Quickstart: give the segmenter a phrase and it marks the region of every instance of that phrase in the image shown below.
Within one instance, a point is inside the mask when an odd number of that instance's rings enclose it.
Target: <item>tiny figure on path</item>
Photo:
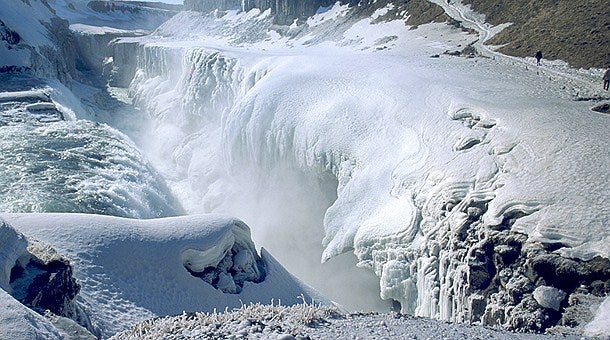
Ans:
[[[539,50],[538,50],[535,55],[535,57],[537,61],[537,65],[540,66],[542,57],[542,52]]]
[[[608,91],[610,82],[610,65],[609,65],[603,77],[603,86],[604,90]]]

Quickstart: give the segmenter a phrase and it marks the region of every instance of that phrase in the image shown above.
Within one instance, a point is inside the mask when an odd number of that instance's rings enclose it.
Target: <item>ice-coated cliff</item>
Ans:
[[[28,73],[35,76],[45,78],[58,79],[67,84],[74,70],[75,55],[67,21],[60,18],[54,13],[46,0],[34,1],[18,1],[2,0],[0,4],[0,73]]]
[[[176,313],[237,307],[244,303],[277,300],[289,305],[304,299],[328,302],[288,273],[266,250],[256,251],[245,223],[252,227],[252,237],[293,271],[350,309],[389,309],[389,303],[403,312],[445,320],[500,325],[514,330],[541,331],[557,326],[594,335],[604,334],[610,288],[608,133],[607,116],[590,111],[591,101],[604,96],[587,80],[599,70],[575,72],[557,62],[535,67],[525,59],[507,59],[500,55],[457,57],[475,49],[475,37],[456,23],[406,26],[412,7],[390,1],[367,1],[354,8],[347,3],[243,1],[233,10],[234,2],[186,2],[194,11],[180,12],[149,35],[134,31],[142,12],[115,9],[140,6],[124,3],[32,0],[1,3],[0,18],[2,69],[0,93],[1,212],[77,212],[149,219],[186,213],[187,217],[140,220],[82,214],[3,214],[12,227],[1,231],[0,286],[15,296],[0,295],[6,304],[48,309],[33,303],[60,296],[55,313],[72,318],[103,338],[148,318]],[[18,306],[25,334],[31,330],[52,334],[61,330]],[[65,294],[41,294],[58,278]],[[96,89],[99,78],[119,87]],[[481,23],[470,22],[482,35],[491,34]],[[35,276],[58,268],[61,273]],[[70,19],[70,27],[55,14]],[[593,322],[584,328],[581,318]]]
[[[310,17],[320,10],[335,3],[334,1],[328,0],[298,1],[300,0],[283,0],[279,1],[271,0],[185,0],[184,6],[187,9],[205,12],[216,10],[233,10],[238,9],[242,11],[249,11],[256,8],[262,12],[269,10],[274,17],[274,22],[282,24],[291,24],[296,18],[304,22]],[[357,3],[357,1],[341,1],[345,3]]]

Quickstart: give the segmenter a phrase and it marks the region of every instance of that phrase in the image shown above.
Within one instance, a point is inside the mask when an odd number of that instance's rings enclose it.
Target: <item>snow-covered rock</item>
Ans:
[[[0,309],[0,329],[2,336],[8,339],[62,339],[61,333],[52,325],[50,321],[25,306],[15,299],[2,289],[0,289],[0,302],[3,306]]]
[[[544,286],[539,286],[534,290],[533,295],[534,299],[543,307],[547,308],[551,308],[557,311],[559,311],[561,303],[566,298],[566,293],[563,291],[554,287]]]
[[[2,214],[12,226],[29,237],[43,241],[70,259],[80,290],[77,300],[90,322],[95,335],[107,337],[136,323],[157,316],[173,315],[185,312],[224,310],[251,303],[279,301],[290,306],[303,300],[330,303],[316,292],[292,276],[264,250],[259,257],[250,238],[248,227],[239,220],[221,216],[194,216],[148,220],[135,220],[112,217],[80,214]],[[219,289],[228,287],[218,285],[219,281],[212,280],[211,284],[192,274],[193,270],[221,264],[228,255],[234,266],[223,268],[221,273],[236,286],[243,285],[240,291],[226,293]],[[258,275],[255,280],[249,280],[251,271],[256,271]]]
[[[28,73],[37,77],[57,79],[68,85],[74,70],[75,55],[70,32],[68,28],[68,22],[58,17],[50,6],[47,0],[18,1],[2,0],[0,4],[0,73]]]
[[[83,326],[94,329],[89,320],[75,300],[80,287],[72,275],[72,267],[68,259],[63,256],[50,246],[34,240],[27,240],[25,236],[17,231],[0,217],[0,267],[2,271],[0,278],[0,290],[6,311],[0,314],[1,324],[6,323],[6,327],[0,327],[0,332],[5,336],[22,332],[26,334],[34,334],[46,338],[53,338],[64,329],[76,330],[80,334],[91,336],[90,332],[86,330]],[[24,320],[12,320],[24,317],[31,322],[25,326]],[[44,312],[45,318],[40,317]],[[49,331],[54,335],[47,335]],[[41,315],[31,316],[37,313]]]
[[[76,45],[78,48],[78,59],[81,64],[79,65],[81,70],[89,73],[90,77],[99,76],[109,76],[109,71],[104,69],[105,63],[108,63],[108,59],[111,55],[112,46],[111,42],[115,39],[122,37],[143,35],[148,32],[140,30],[126,30],[109,27],[103,27],[80,24],[71,24],[70,29],[74,34]]]
[[[2,219],[0,219],[0,288],[9,293],[13,292],[10,285],[11,273],[12,269],[16,266],[18,260],[26,254],[27,242],[24,236],[16,231]]]

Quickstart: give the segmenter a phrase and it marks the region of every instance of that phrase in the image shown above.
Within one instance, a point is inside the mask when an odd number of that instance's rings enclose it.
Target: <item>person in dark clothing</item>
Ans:
[[[610,82],[610,65],[609,65],[603,77],[603,86],[604,90],[608,91]]]
[[[538,50],[535,55],[535,57],[537,61],[537,65],[539,66],[542,58],[542,52],[539,50]]]

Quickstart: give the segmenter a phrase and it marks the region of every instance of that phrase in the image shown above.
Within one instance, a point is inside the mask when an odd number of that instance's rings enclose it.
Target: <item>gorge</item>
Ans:
[[[377,2],[344,3],[289,1],[184,1],[186,11],[136,4],[99,8],[77,0],[40,0],[3,6],[2,19],[3,92],[0,96],[3,161],[3,217],[19,232],[51,243],[75,258],[75,276],[85,284],[81,291],[90,311],[99,305],[104,314],[93,313],[98,326],[82,325],[103,338],[147,317],[181,312],[179,304],[165,310],[137,295],[127,270],[109,273],[90,265],[77,224],[88,220],[85,214],[72,223],[70,217],[44,218],[71,231],[69,242],[62,246],[59,228],[47,225],[49,236],[34,227],[42,222],[33,213],[79,213],[112,215],[108,220],[91,217],[92,225],[112,225],[109,239],[92,227],[91,236],[107,247],[91,247],[105,256],[115,247],[129,260],[128,248],[143,240],[143,249],[168,249],[169,271],[183,287],[214,296],[215,303],[197,305],[203,310],[235,305],[246,295],[248,302],[271,298],[272,282],[284,282],[283,302],[295,301],[297,294],[326,301],[331,299],[347,310],[390,310],[455,322],[473,322],[526,332],[570,328],[580,333],[595,315],[577,316],[608,299],[610,280],[608,206],[607,116],[590,111],[591,101],[607,98],[590,81],[597,70],[575,75],[558,62],[535,70],[526,60],[517,61],[497,55],[460,57],[478,38],[464,24],[445,16],[443,8],[432,4]],[[94,288],[108,281],[87,276],[97,272],[117,280],[133,296],[119,301],[119,288],[100,293]],[[194,227],[197,231],[221,236],[217,245],[184,253],[182,247],[212,242],[184,227],[174,236],[169,225]],[[136,314],[116,326],[107,321],[116,304]],[[317,295],[282,270],[271,255],[293,274],[323,294]],[[245,223],[226,218],[197,218],[208,213],[237,217]],[[185,289],[177,300],[197,309]],[[253,244],[266,249],[253,252],[245,225],[251,227]],[[416,9],[428,23],[410,24]],[[29,23],[18,22],[27,11],[37,13]],[[176,241],[179,252],[163,242],[162,237]],[[147,265],[146,251],[134,252]],[[181,214],[192,217],[159,220]],[[136,271],[144,277],[150,267]],[[114,217],[140,219],[128,222]]]

